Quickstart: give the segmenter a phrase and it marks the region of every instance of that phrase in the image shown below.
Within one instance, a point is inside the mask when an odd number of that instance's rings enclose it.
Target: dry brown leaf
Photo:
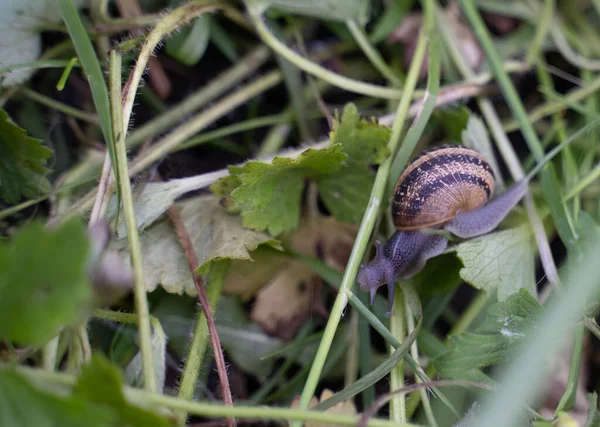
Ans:
[[[250,316],[252,320],[260,324],[262,328],[270,334],[286,340],[292,339],[297,330],[304,322],[310,311],[316,286],[314,286],[314,274],[302,261],[293,261],[275,275],[268,284],[259,291]]]
[[[316,312],[326,317],[326,313],[320,302],[321,288],[321,281],[306,264],[298,260],[292,260],[278,265],[279,269],[258,292],[250,317],[269,333],[284,340],[292,339],[308,317]],[[356,226],[337,222],[328,216],[305,220],[299,228],[285,238],[287,244],[302,254],[321,258],[328,265],[340,271],[344,270],[353,244]],[[252,277],[262,277],[268,267],[258,267],[259,272]],[[236,271],[239,283],[243,287],[246,281],[243,275]]]
[[[275,250],[260,247],[251,253],[252,261],[240,260],[233,260],[230,265],[229,270],[223,285],[223,293],[227,295],[235,295],[246,301],[255,295],[257,291],[263,287],[277,272],[283,268],[290,262],[288,257]]]

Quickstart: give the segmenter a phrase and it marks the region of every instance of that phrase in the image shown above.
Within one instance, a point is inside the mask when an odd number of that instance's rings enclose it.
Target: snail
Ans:
[[[448,239],[443,233],[433,233],[426,230],[444,230],[464,239],[482,235],[494,230],[527,192],[529,176],[517,182],[510,188],[493,199],[495,179],[490,165],[481,154],[474,150],[459,145],[443,145],[424,152],[414,158],[399,178],[394,189],[391,207],[394,224],[397,230],[383,247],[377,240],[375,257],[367,266],[361,265],[357,278],[361,289],[370,293],[370,302],[372,306],[378,288],[386,283],[388,288],[388,317],[392,308],[396,278],[409,279],[422,270],[427,260],[441,254],[448,246]]]

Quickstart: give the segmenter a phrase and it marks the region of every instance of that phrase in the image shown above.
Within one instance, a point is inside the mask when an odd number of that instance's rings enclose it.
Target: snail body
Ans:
[[[376,241],[376,257],[366,266],[362,266],[356,278],[362,290],[370,292],[372,305],[378,287],[388,285],[388,316],[391,312],[396,276],[406,280],[418,273],[424,266],[427,260],[442,253],[448,245],[448,240],[443,234],[426,232],[425,229],[446,230],[460,238],[470,238],[490,232],[499,224],[527,192],[527,179],[521,180],[499,196],[492,199],[495,185],[495,178],[490,166],[483,156],[474,150],[454,145],[445,145],[424,152],[413,160],[399,178],[394,189],[391,207],[394,224],[397,230],[384,247]]]

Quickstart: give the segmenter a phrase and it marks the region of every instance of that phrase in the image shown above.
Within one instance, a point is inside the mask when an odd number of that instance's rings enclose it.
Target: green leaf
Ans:
[[[428,260],[424,268],[415,276],[410,280],[414,285],[423,299],[427,299],[433,295],[446,292],[458,286],[462,281],[459,272],[462,267],[461,263],[454,254],[448,253],[433,258]]]
[[[237,299],[230,297],[222,297],[219,302],[218,312],[228,314],[217,316],[215,320],[218,333],[222,344],[230,359],[243,371],[259,377],[265,377],[271,372],[276,360],[272,358],[264,358],[270,354],[282,348],[285,344],[280,339],[271,337],[256,323],[249,321],[244,312],[241,304]]]
[[[389,155],[388,144],[391,132],[389,128],[378,124],[374,121],[369,122],[361,119],[355,104],[346,104],[341,120],[336,116],[330,136],[332,142],[341,144],[343,152],[348,155],[346,166],[340,170],[322,178],[318,182],[319,194],[326,207],[338,220],[348,222],[359,222],[367,206],[375,175],[369,165],[382,163]]]
[[[231,195],[242,213],[244,226],[258,231],[268,230],[271,235],[277,235],[285,231],[289,231],[296,227],[299,221],[301,197],[305,179],[310,178],[317,179],[322,175],[329,174],[339,169],[343,166],[346,156],[341,150],[341,145],[335,145],[326,149],[320,150],[309,149],[305,151],[296,159],[278,157],[274,158],[272,164],[255,161],[251,161],[240,167],[234,166],[229,167],[230,174],[239,178],[241,185],[234,190]]]
[[[89,242],[85,227],[79,219],[73,219],[54,229],[45,228],[41,222],[32,223],[15,234],[12,242],[0,245],[0,338],[24,345],[43,345],[57,333],[62,326],[75,323],[83,318],[92,301],[92,292],[87,278]]]
[[[446,132],[450,141],[458,142],[462,140],[462,133],[467,127],[468,120],[472,113],[468,108],[464,106],[458,107],[445,107],[435,110],[433,114],[433,118],[440,122],[440,123]]]
[[[211,191],[223,198],[223,203],[231,210],[239,209],[244,219],[244,226],[259,231],[267,230],[270,234],[275,235],[291,230],[297,226],[300,215],[300,205],[305,179],[312,179],[317,183],[321,199],[333,215],[338,219],[349,222],[358,222],[362,216],[367,204],[374,177],[371,165],[381,163],[390,154],[387,146],[390,136],[390,129],[375,122],[362,120],[354,104],[349,104],[345,107],[342,119],[336,118],[330,135],[333,145],[328,148],[319,150],[309,149],[305,151],[295,160],[287,158],[276,157],[271,164],[255,161],[251,161],[240,167],[234,166],[229,167],[230,176],[220,180],[211,187]]]
[[[167,54],[181,63],[188,66],[192,66],[199,62],[205,52],[209,42],[211,26],[207,18],[202,15],[194,20],[190,26],[183,29],[165,42],[165,50]]]
[[[55,8],[57,3],[64,22],[67,28],[81,64],[85,72],[91,90],[95,108],[98,115],[106,147],[109,153],[115,177],[115,181],[119,182],[120,177],[116,168],[117,162],[116,155],[115,142],[113,136],[113,131],[108,90],[100,64],[91,41],[75,6],[74,0],[58,0],[53,7]],[[120,187],[116,186],[117,201],[120,206]]]
[[[105,409],[74,396],[66,397],[37,389],[28,380],[18,373],[10,370],[0,370],[0,426],[23,427],[35,426],[40,427],[76,427],[80,426],[95,427],[114,427],[117,419],[116,414],[109,409]]]
[[[322,178],[318,183],[319,194],[321,199],[327,208],[335,218],[341,221],[359,223],[362,217],[369,201],[369,196],[375,177],[373,171],[366,167],[357,166],[353,169],[345,168],[337,173]]]
[[[221,206],[218,198],[212,195],[205,195],[200,197],[186,200],[177,204],[184,224],[188,231],[199,262],[198,274],[205,274],[211,263],[224,259],[251,260],[250,252],[263,244],[277,246],[278,242],[265,233],[249,230],[243,227],[241,217],[228,214]],[[148,292],[153,291],[160,284],[167,292],[195,296],[196,292],[188,264],[169,218],[164,217],[140,234],[140,241],[144,266],[145,285]],[[129,257],[127,238],[111,242],[112,248],[119,249],[124,259]]]
[[[23,195],[28,198],[35,198],[42,194],[47,193],[50,189],[50,184],[46,177],[50,170],[45,167],[48,158],[52,157],[53,151],[42,145],[40,140],[28,137],[26,131],[12,122],[6,112],[0,108],[0,199],[10,204],[17,204]]]
[[[526,225],[489,234],[460,243],[455,250],[464,267],[460,272],[461,278],[476,288],[491,292],[497,291],[498,300],[502,301],[522,288],[528,290],[531,294],[535,294],[534,257],[534,248],[531,230]]]
[[[390,128],[377,124],[375,120],[367,121],[360,118],[357,108],[354,104],[350,103],[345,106],[341,121],[338,117],[334,120],[333,127],[330,137],[333,144],[338,143],[342,145],[342,151],[348,155],[348,163],[353,165],[360,164],[366,165],[382,163],[389,155],[388,144],[391,134]]]
[[[75,395],[99,406],[108,407],[116,414],[117,418],[115,425],[132,426],[165,427],[173,426],[176,424],[165,417],[130,403],[125,398],[122,389],[123,385],[122,374],[104,356],[96,354],[92,359],[83,369],[74,388]]]
[[[541,307],[535,298],[522,288],[503,302],[498,302],[489,307],[485,321],[473,332],[466,332],[450,337],[451,351],[444,354],[433,362],[444,377],[463,378],[468,378],[478,381],[483,379],[477,374],[476,370],[499,363],[512,360],[515,354],[515,348],[527,340],[527,336],[535,328],[535,322],[541,313]]]

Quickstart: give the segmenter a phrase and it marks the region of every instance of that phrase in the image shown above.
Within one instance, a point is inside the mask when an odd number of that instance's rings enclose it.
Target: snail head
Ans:
[[[360,269],[357,276],[357,282],[359,283],[360,289],[370,294],[370,305],[373,305],[378,288],[383,285],[387,284],[388,288],[388,309],[387,316],[390,316],[393,303],[395,287],[395,272],[392,262],[386,258],[380,241],[376,241],[376,254],[374,259],[367,265],[361,265]]]

